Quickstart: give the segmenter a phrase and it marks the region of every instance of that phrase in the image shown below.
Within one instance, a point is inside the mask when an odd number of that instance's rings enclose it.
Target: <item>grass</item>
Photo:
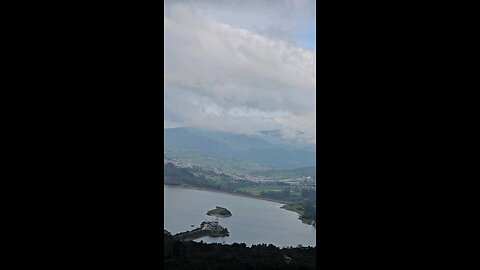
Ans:
[[[236,191],[245,191],[249,192],[253,195],[256,196],[260,196],[261,192],[264,191],[268,191],[279,192],[285,189],[283,188],[285,187],[273,186],[254,186],[256,187],[242,188],[235,190]]]
[[[256,172],[256,174],[269,177],[275,180],[288,179],[293,179],[306,176],[309,176],[313,178],[316,178],[316,167],[310,166],[312,167],[305,167],[292,169],[280,170],[269,170]]]
[[[224,183],[225,182],[223,178],[217,175],[213,175],[197,172],[193,172],[195,173],[191,173],[197,177],[204,176],[207,181],[212,182],[218,184]]]

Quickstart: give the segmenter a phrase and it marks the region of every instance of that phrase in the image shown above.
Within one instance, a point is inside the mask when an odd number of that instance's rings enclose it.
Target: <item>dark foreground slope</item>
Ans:
[[[280,249],[272,245],[255,245],[250,248],[243,244],[234,244],[230,245],[198,243],[190,241],[184,242],[173,240],[172,235],[164,234],[164,263],[165,269],[189,269],[193,270],[198,269],[223,269],[253,269],[259,269],[263,270],[276,269],[315,269],[316,261],[316,248],[303,248],[299,247],[295,248],[286,248]]]

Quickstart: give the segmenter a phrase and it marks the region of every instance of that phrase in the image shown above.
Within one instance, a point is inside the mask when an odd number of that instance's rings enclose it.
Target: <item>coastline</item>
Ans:
[[[164,186],[175,187],[197,190],[207,191],[226,194],[237,196],[245,197],[253,199],[263,200],[267,201],[276,202],[282,204],[283,204],[280,208],[285,210],[288,211],[294,212],[298,214],[298,219],[304,224],[312,226],[316,228],[316,226],[312,225],[311,222],[312,221],[301,219],[302,213],[296,211],[287,206],[293,205],[293,202],[290,202],[278,200],[267,198],[262,197],[258,197],[250,195],[242,194],[234,192],[230,192],[219,190],[205,188],[201,188],[192,186],[184,185],[176,185],[164,184]]]
[[[267,198],[237,193],[235,192],[231,192],[213,189],[203,188],[196,187],[192,186],[176,185],[164,184],[164,186],[177,187],[191,189],[207,191],[226,194],[244,197],[261,200],[276,202],[282,204],[290,204],[291,202],[284,201]]]

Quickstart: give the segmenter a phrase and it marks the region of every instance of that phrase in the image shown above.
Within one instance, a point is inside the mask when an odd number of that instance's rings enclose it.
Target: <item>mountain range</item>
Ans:
[[[192,162],[199,161],[205,161],[209,159],[217,160],[221,161],[220,164],[228,161],[234,167],[237,165],[242,167],[243,172],[273,169],[288,169],[315,166],[315,145],[294,143],[279,138],[277,131],[267,131],[259,132],[258,135],[247,135],[190,128],[170,128],[164,130],[164,140],[165,158],[178,158]]]

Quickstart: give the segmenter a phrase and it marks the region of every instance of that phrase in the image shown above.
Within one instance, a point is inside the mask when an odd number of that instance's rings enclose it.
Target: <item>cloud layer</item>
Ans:
[[[275,37],[275,34],[265,35],[260,27],[254,32],[246,21],[242,29],[242,17],[238,16],[228,23],[219,20],[221,14],[228,15],[234,5],[238,5],[236,10],[248,10],[248,4],[237,4],[227,1],[218,1],[218,9],[206,9],[203,5],[196,6],[190,1],[166,1],[164,17],[164,43],[165,47],[164,78],[165,88],[164,92],[165,114],[164,125],[168,127],[179,126],[189,126],[242,133],[254,133],[260,130],[280,129],[286,138],[299,138],[315,144],[315,106],[316,102],[315,89],[316,80],[315,59],[315,51],[297,47],[287,38]],[[306,1],[286,1],[293,3]],[[257,13],[263,9],[256,8]],[[307,14],[311,10],[303,10]],[[305,133],[300,136],[298,131]],[[271,11],[264,14],[276,13]],[[295,17],[295,13],[289,16]]]

